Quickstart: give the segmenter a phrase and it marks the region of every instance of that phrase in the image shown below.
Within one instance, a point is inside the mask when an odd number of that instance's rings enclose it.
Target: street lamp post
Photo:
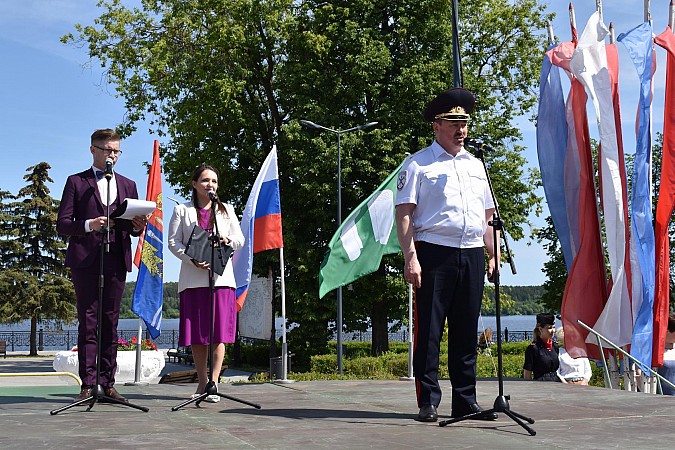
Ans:
[[[342,130],[337,130],[326,127],[307,120],[300,120],[299,123],[307,128],[330,132],[336,134],[338,139],[337,183],[337,198],[338,202],[337,211],[337,216],[338,228],[342,223],[341,180],[341,135],[348,132],[368,129],[378,124],[378,122],[373,122]],[[342,287],[338,287],[337,292],[337,346],[338,374],[343,374],[343,368],[342,335]]]

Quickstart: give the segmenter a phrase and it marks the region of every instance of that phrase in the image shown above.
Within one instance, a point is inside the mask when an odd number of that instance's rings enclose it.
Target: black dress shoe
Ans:
[[[470,404],[466,410],[457,410],[453,409],[451,416],[453,418],[457,418],[485,411],[477,404]],[[475,420],[493,421],[498,419],[498,416],[496,412],[491,412],[491,413],[479,415],[471,418]]]
[[[415,419],[416,421],[425,422],[436,422],[438,418],[437,410],[436,406],[432,405],[426,405],[421,407],[418,414]]]

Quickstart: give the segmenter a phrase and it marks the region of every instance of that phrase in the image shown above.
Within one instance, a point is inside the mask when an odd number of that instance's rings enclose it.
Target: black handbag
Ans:
[[[212,243],[210,234],[198,225],[195,225],[192,231],[186,246],[185,253],[193,259],[199,262],[203,262],[211,264],[212,254]],[[220,244],[213,248],[213,267],[210,268],[218,275],[223,275],[227,262],[231,258],[233,251],[232,247],[219,241]]]

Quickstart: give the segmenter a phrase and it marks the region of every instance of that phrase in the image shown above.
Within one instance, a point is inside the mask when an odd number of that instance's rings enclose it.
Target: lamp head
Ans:
[[[363,130],[376,126],[379,122],[375,121],[377,122],[372,122],[359,126],[358,129]]]
[[[315,123],[308,120],[301,119],[303,120],[299,120],[299,122],[301,125],[311,129],[321,129],[321,127],[316,124]]]

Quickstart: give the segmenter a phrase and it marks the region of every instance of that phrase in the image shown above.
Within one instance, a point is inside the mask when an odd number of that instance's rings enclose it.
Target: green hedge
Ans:
[[[307,380],[352,379],[397,379],[408,374],[408,342],[390,342],[390,351],[378,357],[370,356],[370,342],[346,342],[343,361],[343,375],[337,375],[337,361],[336,346],[332,345],[328,354],[315,355],[310,357],[308,372],[296,372],[303,369],[292,358],[290,378],[300,381]],[[502,362],[503,376],[507,378],[521,378],[525,350],[530,342],[513,342],[502,344]],[[241,345],[242,366],[255,367],[266,370],[269,366],[269,345]],[[496,378],[498,365],[496,344],[491,347],[491,356],[480,353],[477,360],[477,378]],[[448,378],[447,355],[447,347],[442,345],[439,364],[439,378]],[[590,385],[604,387],[603,369],[597,367],[595,363],[591,362],[593,373]],[[226,361],[231,355],[232,346],[227,345]]]
[[[343,359],[350,359],[371,356],[371,348],[372,346],[370,341],[349,341],[347,342],[343,342]],[[407,353],[408,349],[408,342],[389,342],[389,352],[394,353]],[[329,344],[329,353],[337,355],[337,342],[332,340]]]
[[[398,353],[388,352],[379,357],[366,357],[347,359],[343,359],[343,374],[349,377],[364,378],[396,378],[408,375],[408,353]],[[326,375],[335,374],[337,365],[337,356],[333,354],[327,355],[318,355],[311,357],[311,373]],[[522,377],[523,355],[503,354],[503,373],[505,377]],[[497,377],[497,359],[480,354],[477,361],[477,377]],[[441,354],[439,364],[439,377],[445,378],[449,376],[447,364],[447,354]]]
[[[337,358],[336,354],[318,355],[311,357],[311,363],[310,372],[302,374],[294,373],[291,378],[299,380],[326,379],[395,379],[408,374],[408,353],[398,353],[388,352],[379,357],[344,358],[343,363],[343,376],[337,375]],[[503,348],[502,359],[502,373],[505,378],[522,378],[524,358],[524,349],[528,346],[521,343],[515,343]],[[478,355],[476,367],[478,378],[496,378],[498,362],[495,349],[491,356],[483,354]],[[595,363],[591,362],[593,374],[590,384],[593,386],[604,387],[604,382],[602,369],[597,367]],[[447,354],[441,354],[439,362],[439,378],[448,378]],[[518,347],[522,348],[521,352],[517,351]]]

